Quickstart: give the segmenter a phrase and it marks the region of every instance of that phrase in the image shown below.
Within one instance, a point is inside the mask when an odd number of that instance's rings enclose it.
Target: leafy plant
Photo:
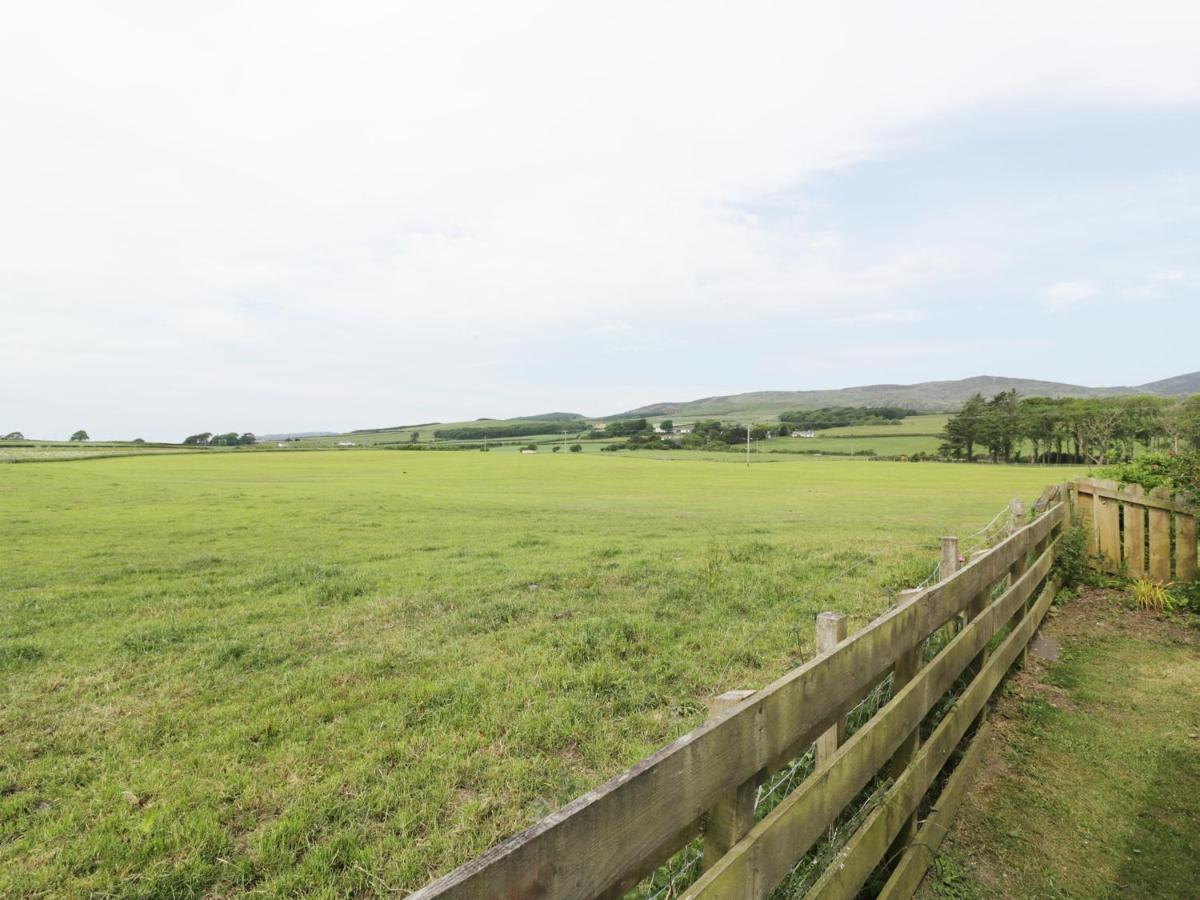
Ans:
[[[1073,588],[1081,584],[1090,584],[1093,580],[1093,571],[1089,565],[1088,548],[1089,534],[1087,528],[1081,525],[1076,525],[1063,533],[1058,543],[1056,557],[1052,572],[1060,578],[1065,588]]]
[[[1141,579],[1137,579],[1132,585],[1131,592],[1135,608],[1142,610],[1159,613],[1173,611],[1175,607],[1175,601],[1169,590],[1169,586]]]

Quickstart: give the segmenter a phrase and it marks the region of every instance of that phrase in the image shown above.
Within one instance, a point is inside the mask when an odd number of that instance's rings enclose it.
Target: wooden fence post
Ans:
[[[941,558],[939,572],[939,580],[946,580],[958,570],[959,552],[959,541],[957,537],[951,536],[946,536],[941,538]]]
[[[755,808],[758,781],[757,776],[738,786],[724,799],[714,806],[710,812],[704,835],[701,870],[707,870],[751,830],[754,824]],[[709,719],[717,717],[740,703],[756,692],[752,690],[734,690],[723,693],[709,702]]]
[[[830,650],[847,637],[848,629],[848,617],[844,614],[826,611],[819,614],[816,618],[816,647],[818,654]],[[815,745],[815,762],[818,767],[832,755],[845,739],[846,727],[846,719],[843,715],[834,725],[817,738]]]
[[[1020,528],[1025,514],[1024,502],[1018,498],[1015,498],[1009,502],[1009,522],[1008,533],[1010,535]]]

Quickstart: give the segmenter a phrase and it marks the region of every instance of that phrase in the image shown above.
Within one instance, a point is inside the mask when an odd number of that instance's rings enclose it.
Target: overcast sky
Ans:
[[[1200,10],[1198,2],[792,3],[352,3],[62,3],[7,3],[0,21],[0,430],[59,439],[82,427],[95,438],[179,439],[196,430],[310,431],[569,410],[596,416],[655,401],[764,389],[801,389],[1002,374],[1095,384],[1134,384],[1200,369]]]

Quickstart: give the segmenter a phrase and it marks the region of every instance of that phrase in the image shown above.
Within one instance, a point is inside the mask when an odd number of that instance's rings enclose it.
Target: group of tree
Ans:
[[[556,433],[565,431],[575,433],[581,431],[581,423],[576,420],[543,420],[539,421],[525,421],[502,425],[480,426],[466,426],[434,430],[435,437],[440,440],[471,440],[511,438]]]
[[[742,446],[747,442],[747,425],[710,419],[693,423],[691,433],[683,434],[657,433],[648,427],[629,435],[624,445],[612,445],[629,449],[722,449],[733,445]],[[749,436],[752,441],[766,440],[773,432],[771,426],[763,424],[749,426]],[[608,432],[599,432],[600,436],[613,436],[610,424]]]
[[[244,433],[240,434],[233,432],[218,434],[204,432],[197,434],[191,435],[184,439],[183,444],[190,446],[236,446],[253,445],[257,439],[253,433]]]
[[[636,419],[618,420],[607,423],[603,430],[594,430],[591,434],[598,437],[626,437],[653,433],[653,427],[645,417]]]
[[[906,417],[916,414],[911,410],[897,407],[855,407],[837,406],[818,409],[783,412],[778,416],[781,422],[803,430],[816,430],[847,426],[889,424],[897,423]]]
[[[1014,391],[1005,391],[987,399],[978,393],[966,401],[961,410],[946,423],[941,455],[971,461],[982,457],[998,462],[1020,461],[1107,464],[1131,459],[1141,450],[1173,452],[1200,447],[1200,394],[1183,400],[1153,396],[1126,396],[1095,398],[1022,398]]]
[[[3,436],[2,440],[25,440],[23,433],[19,431],[14,431],[8,433]]]

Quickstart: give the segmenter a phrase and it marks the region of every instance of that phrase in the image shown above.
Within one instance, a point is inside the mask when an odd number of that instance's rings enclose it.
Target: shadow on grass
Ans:
[[[1145,793],[1124,851],[1125,858],[1118,870],[1118,897],[1196,897],[1200,891],[1200,855],[1195,851],[1200,844],[1200,741],[1180,735],[1181,746],[1169,748],[1159,755],[1153,780]]]

